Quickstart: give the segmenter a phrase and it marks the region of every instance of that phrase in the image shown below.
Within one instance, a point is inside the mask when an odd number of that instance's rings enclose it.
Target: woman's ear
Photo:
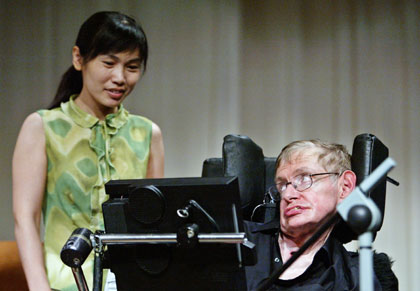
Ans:
[[[340,190],[340,198],[339,196],[340,201],[344,199],[353,191],[356,186],[356,175],[353,171],[347,170],[342,173],[341,177]]]
[[[72,62],[74,67],[77,71],[81,71],[82,69],[83,59],[80,53],[80,50],[78,46],[74,46],[72,49]]]

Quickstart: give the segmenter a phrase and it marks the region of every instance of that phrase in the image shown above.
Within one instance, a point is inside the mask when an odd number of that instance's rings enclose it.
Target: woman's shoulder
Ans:
[[[21,142],[25,144],[29,144],[31,140],[38,139],[38,137],[40,137],[44,135],[44,126],[43,121],[41,117],[37,112],[33,112],[26,117],[21,127],[20,132],[18,138],[18,144],[20,140]]]
[[[65,128],[67,129],[72,127],[74,123],[72,117],[67,114],[63,111],[61,107],[56,107],[58,108],[48,109],[43,109],[36,111],[43,123],[45,128],[47,131],[50,129],[56,130],[58,128]]]
[[[29,131],[38,130],[43,128],[43,123],[41,115],[37,112],[32,112],[34,113],[29,114],[25,119],[22,126],[22,129],[26,129]]]
[[[162,138],[162,133],[160,128],[158,125],[148,118],[140,115],[129,114],[128,120],[127,124],[129,128],[136,128],[143,131],[146,130],[148,136],[149,135],[152,139],[157,140],[161,140]]]
[[[149,122],[153,122],[150,119],[144,116],[136,114],[128,113],[128,118],[132,120],[141,120]]]
[[[154,124],[154,122],[148,118],[140,115],[128,113],[128,124],[133,125],[148,127],[151,130]]]
[[[42,119],[47,118],[57,117],[61,117],[65,116],[65,114],[62,110],[61,107],[55,107],[57,108],[49,109],[41,109],[36,111],[36,112]]]

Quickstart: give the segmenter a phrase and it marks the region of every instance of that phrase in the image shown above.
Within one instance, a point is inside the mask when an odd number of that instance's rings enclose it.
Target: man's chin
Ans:
[[[296,234],[304,234],[309,232],[313,229],[314,231],[317,227],[317,224],[305,217],[300,216],[302,217],[294,216],[296,217],[292,217],[292,219],[288,218],[288,223],[285,225],[282,224],[281,229],[283,233],[287,234],[291,234],[292,236]]]

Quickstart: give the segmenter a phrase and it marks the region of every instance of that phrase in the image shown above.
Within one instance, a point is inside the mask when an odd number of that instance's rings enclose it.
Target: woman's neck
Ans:
[[[77,106],[84,111],[93,116],[94,116],[100,120],[105,120],[106,116],[109,114],[117,112],[118,108],[117,107],[113,108],[109,108],[104,106],[102,106],[96,102],[93,102],[91,98],[84,98],[83,95],[78,95],[80,96],[76,97],[74,101]]]

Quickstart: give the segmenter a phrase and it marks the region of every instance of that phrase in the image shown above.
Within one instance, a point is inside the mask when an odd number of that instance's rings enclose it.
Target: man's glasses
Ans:
[[[294,189],[300,192],[305,190],[309,188],[313,185],[313,177],[315,176],[328,175],[340,175],[339,173],[333,172],[325,172],[327,173],[305,174],[300,174],[292,178],[293,179],[289,182],[280,182],[271,187],[270,186],[269,192],[270,196],[275,200],[280,200],[281,196],[286,190],[288,185],[292,185]]]

